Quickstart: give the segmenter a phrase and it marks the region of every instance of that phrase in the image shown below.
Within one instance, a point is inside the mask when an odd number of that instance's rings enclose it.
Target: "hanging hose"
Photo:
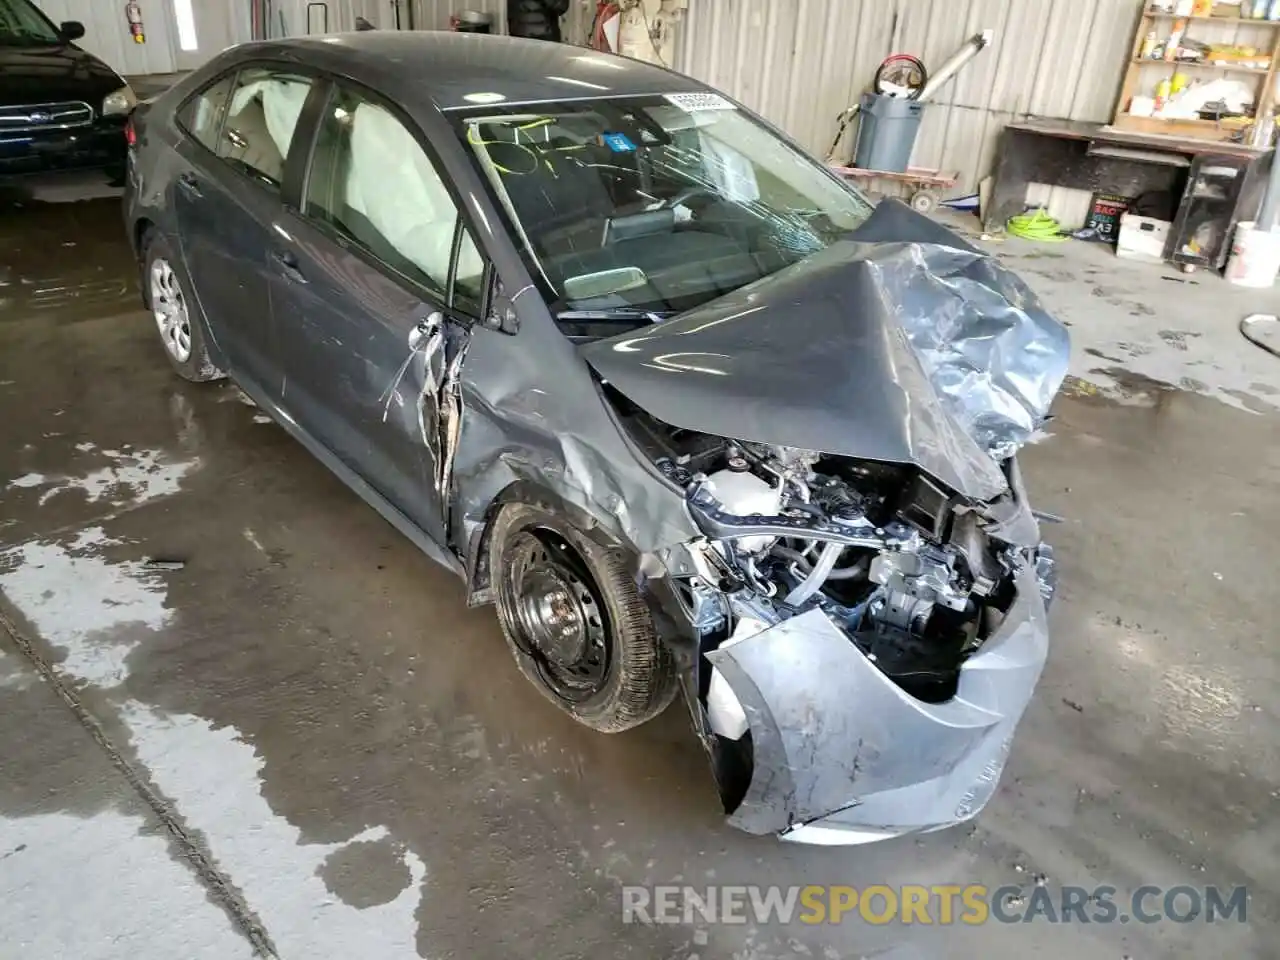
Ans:
[[[826,162],[834,162],[836,151],[843,136],[849,125],[860,110],[860,104],[854,104],[841,113],[837,122],[837,131],[825,158]]]
[[[908,90],[908,99],[917,99],[927,85],[929,77],[928,71],[922,61],[914,56],[906,54],[893,54],[883,60],[874,75],[872,89],[878,94],[885,95],[885,84],[892,81],[893,71],[907,70],[908,83],[894,84]],[[913,72],[917,83],[910,82]]]
[[[1025,239],[1042,242],[1060,242],[1068,238],[1062,232],[1060,224],[1041,207],[1032,214],[1024,214],[1012,217],[1007,222],[1006,226],[1008,234]]]
[[[773,546],[772,554],[793,564],[799,569],[801,573],[807,576],[813,568],[812,564],[804,553],[784,546]],[[833,568],[827,576],[827,580],[844,580],[864,577],[867,573],[868,563],[868,558],[864,557],[847,567],[839,568]]]
[[[864,557],[847,567],[841,568],[834,568],[830,573],[827,579],[831,581],[839,580],[860,579],[864,578],[867,574],[869,566],[869,557]]]
[[[1268,342],[1263,331],[1269,329],[1273,331],[1277,330],[1277,318],[1273,315],[1256,314],[1245,317],[1239,324],[1239,330],[1244,337],[1256,346],[1280,358],[1280,337],[1275,344]]]
[[[804,581],[792,590],[785,598],[785,603],[792,606],[797,606],[803,603],[819,590],[829,575],[839,555],[845,547],[841,543],[829,542],[824,546],[818,561]]]

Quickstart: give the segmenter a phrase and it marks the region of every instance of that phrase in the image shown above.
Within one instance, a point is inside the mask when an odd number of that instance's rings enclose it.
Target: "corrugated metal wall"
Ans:
[[[495,33],[506,33],[506,0],[325,0],[330,31],[337,32],[354,29],[354,17],[361,16],[381,29],[396,28],[398,10],[400,29],[409,29],[410,15],[415,29],[448,29],[452,15],[465,10],[491,14]],[[312,6],[310,17],[311,33],[317,33],[324,16],[319,9],[305,0],[275,0],[275,9],[285,11],[286,34],[291,36],[306,33],[308,24],[307,7]],[[563,22],[564,38],[570,42],[582,42],[589,31],[592,6],[573,0]],[[273,26],[273,36],[281,34],[278,23]]]
[[[1001,128],[1012,119],[1031,116],[1099,121],[1110,119],[1134,28],[1145,0],[689,0],[689,11],[677,30],[674,68],[721,88],[778,124],[818,156],[829,149],[838,114],[867,88],[881,59],[894,51],[918,54],[929,65],[940,65],[966,38],[987,27],[996,32],[994,45],[980,54],[928,106],[913,157],[913,165],[959,171],[958,193],[970,193],[991,170]],[[142,0],[149,42],[140,48],[128,42],[121,4],[91,0],[41,0],[52,19],[85,19],[94,50],[132,74],[171,70],[170,18],[164,0]],[[447,29],[451,13],[465,9],[492,13],[496,32],[505,32],[506,0],[327,0],[328,26],[331,31],[352,29],[357,14],[384,28],[393,28],[397,8],[403,28],[411,21],[419,29]],[[1030,199],[1046,203],[1066,223],[1083,219],[1089,197],[1076,191],[1034,188]],[[567,42],[585,41],[594,3],[574,0],[563,26]],[[274,9],[285,12],[285,34],[308,33],[307,0],[275,0]],[[1197,24],[1197,35],[1209,40],[1235,40],[1235,26]],[[319,7],[311,7],[311,33],[321,30]],[[836,155],[848,158],[853,138],[847,133]],[[195,0],[197,4],[214,3],[248,6],[249,0]],[[281,33],[277,15],[272,34]]]
[[[916,166],[959,170],[961,177],[957,192],[969,192],[990,172],[1000,129],[1012,119],[1030,116],[1109,121],[1133,34],[1144,0],[758,0],[692,0],[677,39],[676,68],[721,88],[781,126],[819,156],[829,148],[839,113],[869,87],[879,61],[892,52],[916,53],[929,65],[940,65],[968,37],[987,27],[995,31],[995,42],[964,69],[928,106],[912,160]],[[837,156],[849,157],[853,139],[847,134]]]

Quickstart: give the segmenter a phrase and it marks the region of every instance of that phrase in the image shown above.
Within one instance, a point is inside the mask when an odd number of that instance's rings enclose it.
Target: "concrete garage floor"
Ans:
[[[1023,455],[1036,505],[1066,518],[1046,532],[1059,551],[1062,575],[1051,658],[997,796],[973,826],[864,848],[812,849],[747,837],[724,827],[706,765],[680,707],[629,735],[601,737],[560,716],[517,674],[489,610],[466,611],[458,583],[432,565],[226,383],[195,387],[172,376],[137,297],[116,201],[47,204],[0,202],[0,612],[0,819],[0,954],[25,958],[241,958],[259,946],[285,958],[518,957],[701,958],[1134,957],[1277,957],[1280,881],[1280,654],[1273,639],[1280,447],[1280,362],[1242,340],[1235,323],[1277,295],[1237,290],[1210,276],[1167,281],[1168,269],[1124,262],[1091,245],[992,245],[1074,329],[1075,370],[1046,438]],[[1030,894],[1038,877],[1048,886],[1247,885],[1247,922],[1084,925],[871,926],[853,914],[840,925],[622,925],[622,884],[1024,884]]]

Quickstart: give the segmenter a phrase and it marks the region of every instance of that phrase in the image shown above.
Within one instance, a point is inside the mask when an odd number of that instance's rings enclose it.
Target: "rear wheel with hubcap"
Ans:
[[[674,665],[669,651],[656,636],[650,615],[627,569],[622,552],[599,543],[548,509],[526,504],[509,504],[498,513],[490,539],[489,561],[501,627],[521,670],[549,700],[584,724],[603,732],[620,732],[652,718],[669,704],[676,690]]]

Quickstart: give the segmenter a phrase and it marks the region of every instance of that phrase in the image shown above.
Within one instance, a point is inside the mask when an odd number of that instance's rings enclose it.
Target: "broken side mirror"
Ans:
[[[486,315],[484,326],[510,335],[517,333],[519,326],[518,316],[512,301],[504,297],[495,297]]]
[[[504,286],[494,271],[490,268],[490,280],[488,284],[482,312],[484,327],[510,335],[517,333],[519,328],[519,319],[513,300],[506,295]]]

